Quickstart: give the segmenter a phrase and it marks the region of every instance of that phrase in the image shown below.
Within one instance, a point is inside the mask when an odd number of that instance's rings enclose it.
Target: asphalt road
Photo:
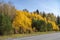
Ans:
[[[57,33],[47,34],[34,36],[26,37],[20,38],[8,39],[6,40],[60,40],[60,32]]]

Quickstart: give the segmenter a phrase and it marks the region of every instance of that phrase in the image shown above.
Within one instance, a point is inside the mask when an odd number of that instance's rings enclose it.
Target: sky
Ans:
[[[32,12],[38,9],[40,12],[44,12],[43,11],[47,13],[51,12],[49,13],[54,13],[54,15],[58,16],[59,15],[60,17],[60,0],[3,0],[6,2],[11,1],[16,8],[17,10],[21,10],[26,9],[30,11],[31,12]]]

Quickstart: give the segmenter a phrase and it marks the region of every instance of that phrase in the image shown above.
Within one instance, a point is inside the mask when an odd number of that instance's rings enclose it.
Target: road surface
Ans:
[[[19,38],[9,39],[9,38],[6,40],[60,40],[60,32],[57,33],[47,34],[34,36],[27,37]]]

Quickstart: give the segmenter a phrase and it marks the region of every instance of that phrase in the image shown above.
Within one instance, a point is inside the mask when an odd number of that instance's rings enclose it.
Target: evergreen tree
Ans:
[[[59,26],[60,22],[60,17],[58,15],[57,17],[57,23]]]
[[[43,18],[47,16],[46,15],[44,11],[43,14]]]
[[[39,14],[39,10],[37,8],[36,13]]]

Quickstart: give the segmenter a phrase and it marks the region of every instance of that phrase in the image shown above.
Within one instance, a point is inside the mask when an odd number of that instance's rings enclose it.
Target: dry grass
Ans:
[[[43,34],[56,33],[54,32],[32,32],[34,33],[26,34],[16,34],[8,35],[0,36],[0,40],[4,40],[8,38],[18,38],[30,36],[42,35]]]

